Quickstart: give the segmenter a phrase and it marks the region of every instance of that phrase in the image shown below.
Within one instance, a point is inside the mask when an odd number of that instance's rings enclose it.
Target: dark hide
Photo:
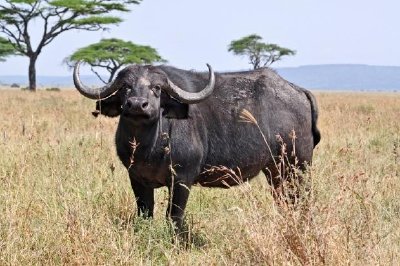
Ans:
[[[272,184],[276,186],[275,178],[280,174],[273,158],[278,161],[281,154],[282,140],[286,145],[287,163],[295,163],[296,156],[301,169],[311,162],[314,148],[320,140],[320,134],[317,128],[317,108],[314,97],[311,93],[288,82],[269,69],[261,69],[247,72],[225,73],[217,73],[214,92],[211,96],[199,103],[189,105],[178,102],[162,91],[167,78],[186,91],[195,92],[201,90],[208,82],[207,73],[198,73],[165,66],[130,66],[120,72],[117,78],[124,86],[116,95],[96,103],[103,114],[109,116],[121,114],[116,136],[116,144],[118,156],[128,170],[132,186],[137,202],[139,213],[149,216],[153,215],[155,188],[166,186],[170,189],[173,204],[168,207],[167,213],[180,228],[182,226],[184,213],[191,185],[198,184],[207,187],[228,187],[253,178],[263,170]],[[248,110],[257,121],[259,128],[253,123],[243,122],[240,116],[244,109]],[[240,170],[239,181],[226,175],[226,169]],[[297,137],[293,141],[292,130]],[[294,150],[294,142],[296,155],[291,155]],[[264,140],[262,134],[268,143],[270,150]]]
[[[116,117],[120,115],[122,110],[121,105],[122,105],[120,97],[117,92],[117,95],[114,95],[104,100],[102,100],[96,101],[96,110],[92,112],[93,116],[97,117],[100,114],[110,117]]]
[[[162,91],[161,98],[161,107],[163,110],[161,115],[165,118],[186,119],[188,118],[188,114],[189,108],[188,104],[184,104],[179,102],[172,98],[167,94],[163,92]]]

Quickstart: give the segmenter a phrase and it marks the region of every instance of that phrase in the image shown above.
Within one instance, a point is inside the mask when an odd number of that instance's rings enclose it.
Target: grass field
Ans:
[[[179,242],[172,243],[169,227],[164,218],[167,196],[166,189],[160,189],[156,196],[155,218],[149,221],[137,218],[133,196],[126,171],[116,156],[114,141],[117,120],[104,118],[94,119],[91,114],[94,108],[94,102],[86,99],[74,91],[50,92],[40,91],[36,93],[1,90],[0,98],[0,265],[109,264],[236,265],[305,265],[399,265],[400,258],[400,94],[340,93],[316,93],[320,111],[319,127],[322,133],[322,140],[315,150],[314,163],[306,177],[311,186],[306,220],[302,211],[279,207],[275,204],[264,179],[261,175],[251,182],[229,190],[193,188],[187,210],[187,219],[194,240],[189,249],[180,248]]]

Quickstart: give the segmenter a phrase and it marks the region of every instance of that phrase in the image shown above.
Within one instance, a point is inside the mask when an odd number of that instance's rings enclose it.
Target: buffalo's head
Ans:
[[[135,65],[129,66],[119,72],[116,78],[108,84],[99,88],[91,88],[82,84],[79,75],[80,61],[75,65],[73,78],[75,86],[80,93],[89,98],[98,100],[96,104],[96,111],[92,114],[96,116],[100,113],[104,115],[114,117],[120,115],[136,124],[141,124],[152,123],[158,120],[162,109],[163,115],[176,118],[184,118],[187,116],[188,104],[198,103],[208,97],[213,92],[215,81],[214,73],[211,67],[207,64],[209,71],[209,81],[205,88],[198,92],[192,92],[186,91],[173,83],[166,73],[160,67],[146,66],[139,66]]]

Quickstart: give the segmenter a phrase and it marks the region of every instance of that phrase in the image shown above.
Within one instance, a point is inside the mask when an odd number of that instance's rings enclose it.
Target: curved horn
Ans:
[[[83,84],[80,79],[79,75],[79,71],[80,65],[83,61],[78,61],[75,66],[74,69],[73,76],[74,84],[77,90],[83,95],[88,98],[98,100],[103,99],[109,96],[119,89],[115,81],[109,83],[102,87],[98,88],[91,88]]]
[[[168,87],[164,89],[169,95],[180,101],[184,103],[190,104],[197,103],[203,100],[209,96],[210,96],[214,89],[215,83],[215,76],[211,66],[208,63],[207,66],[209,70],[209,81],[207,85],[204,89],[200,91],[195,93],[186,91],[182,89],[176,85],[170,80],[168,78]]]

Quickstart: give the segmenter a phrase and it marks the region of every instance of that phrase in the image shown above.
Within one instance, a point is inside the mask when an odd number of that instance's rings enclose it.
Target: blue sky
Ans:
[[[286,58],[273,66],[282,67],[315,64],[339,64],[343,63],[381,65],[400,65],[400,1],[396,0],[267,0],[204,0],[200,1],[168,0],[144,0],[141,4],[132,8],[132,12],[122,16],[126,21],[106,32],[70,32],[62,35],[43,50],[37,65],[37,75],[71,75],[70,70],[61,63],[63,59],[77,49],[105,38],[115,37],[141,44],[152,45],[171,65],[185,69],[206,70],[205,63],[210,63],[217,71],[247,69],[251,68],[246,58],[237,57],[227,51],[229,41],[254,33],[263,37],[264,41],[274,43],[296,50],[296,56]],[[0,64],[0,75],[25,75],[27,71],[27,59],[14,57]],[[34,32],[40,32],[33,27]]]

